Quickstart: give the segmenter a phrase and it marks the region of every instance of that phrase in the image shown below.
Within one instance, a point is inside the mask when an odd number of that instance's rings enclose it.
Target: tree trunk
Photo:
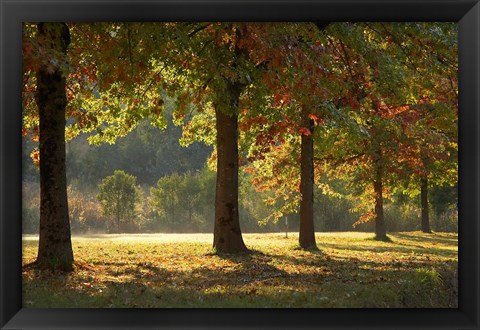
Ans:
[[[225,103],[225,111],[222,110],[222,106],[218,104],[215,105],[216,122],[217,170],[215,205],[215,214],[214,237],[213,247],[219,252],[226,253],[240,253],[248,251],[244,243],[241,232],[239,220],[238,201],[238,103],[242,88],[239,84],[228,83],[227,91],[229,99]]]
[[[171,231],[172,233],[175,232],[175,223],[176,225],[175,216],[175,201],[172,197],[172,209],[171,207],[172,213],[170,222],[171,224]]]
[[[300,165],[301,173],[300,192],[301,196],[300,211],[300,218],[299,241],[300,247],[306,249],[316,248],[313,214],[313,191],[314,181],[313,146],[313,138],[314,124],[312,120],[308,117],[309,113],[306,109],[302,109],[302,126],[309,129],[310,135],[302,134],[301,139],[301,156]]]
[[[117,192],[117,208],[116,206],[117,212],[116,218],[117,226],[117,233],[120,233],[120,201],[119,192]]]
[[[66,80],[60,68],[41,66],[36,75],[37,82],[36,101],[39,111],[40,132],[39,140],[40,162],[40,186],[41,190],[40,213],[40,230],[37,266],[68,271],[73,271],[73,256],[68,208],[66,177],[65,148],[65,111],[67,103],[66,94]],[[69,31],[67,25],[63,23],[39,23],[38,27],[40,44],[48,51],[52,50],[65,55],[70,39]]]
[[[375,167],[376,174],[375,172],[374,190],[375,200],[375,235],[376,239],[381,240],[387,240],[386,230],[384,218],[383,205],[383,191],[382,174],[382,170],[380,165],[376,162]]]
[[[431,231],[429,217],[428,193],[428,180],[426,176],[425,176],[421,178],[421,203],[422,215],[421,224],[422,232],[427,233],[431,233]]]

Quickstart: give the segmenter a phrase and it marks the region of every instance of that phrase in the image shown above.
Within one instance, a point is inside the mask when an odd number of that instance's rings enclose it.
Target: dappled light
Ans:
[[[26,307],[98,307],[433,307],[456,307],[455,271],[457,266],[457,248],[447,244],[457,241],[457,235],[441,233],[428,238],[420,232],[391,234],[392,244],[371,240],[372,235],[367,233],[322,233],[315,236],[322,250],[318,252],[309,252],[296,248],[296,234],[287,240],[280,234],[244,234],[246,244],[252,249],[251,253],[240,255],[214,254],[211,248],[211,235],[201,234],[98,235],[73,237],[73,246],[77,253],[75,273],[41,273],[33,269],[24,269],[24,303]],[[37,241],[30,236],[24,243],[24,263],[34,259]],[[54,294],[49,294],[52,287],[56,287]],[[439,294],[431,296],[431,289]]]
[[[458,25],[450,22],[22,22],[22,161],[23,306],[29,308],[59,307],[146,308],[182,307],[291,308],[458,308]]]

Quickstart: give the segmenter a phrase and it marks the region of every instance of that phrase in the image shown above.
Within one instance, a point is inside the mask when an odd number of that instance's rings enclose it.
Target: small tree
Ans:
[[[116,170],[113,175],[106,177],[99,186],[100,193],[96,196],[101,205],[103,214],[114,218],[117,231],[120,231],[120,225],[122,221],[127,221],[132,222],[135,215],[135,205],[139,200],[139,191],[136,185],[136,177],[128,174],[120,170]]]
[[[181,213],[183,208],[182,187],[183,182],[181,174],[174,173],[168,176],[165,176],[159,179],[156,187],[151,188],[151,207],[169,227],[173,232],[175,224],[178,224],[180,220],[179,213]]]

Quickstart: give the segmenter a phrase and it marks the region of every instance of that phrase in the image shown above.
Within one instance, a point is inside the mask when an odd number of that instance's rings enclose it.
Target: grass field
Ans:
[[[286,307],[348,307],[457,307],[458,238],[456,234],[446,233],[425,234],[416,232],[390,234],[391,242],[382,242],[371,239],[372,233],[320,233],[316,235],[319,251],[304,251],[297,248],[298,235],[290,234],[288,240],[282,233],[260,234],[244,234],[244,241],[254,253],[243,255],[216,255],[211,247],[212,234],[159,234],[97,235],[72,237],[76,263],[73,274],[41,272],[25,265],[23,269],[23,307],[138,307],[186,307]],[[26,235],[23,240],[23,264],[27,265],[35,260],[39,238]]]

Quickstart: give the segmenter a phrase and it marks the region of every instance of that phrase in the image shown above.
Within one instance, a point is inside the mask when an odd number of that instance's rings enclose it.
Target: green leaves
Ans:
[[[136,178],[133,176],[128,174],[123,171],[117,170],[114,174],[104,179],[99,186],[99,194],[96,196],[101,205],[104,215],[111,216],[114,223],[114,227],[117,232],[125,228],[123,222],[131,223],[135,215],[135,206],[139,199],[139,191],[136,185]]]
[[[251,178],[258,189],[280,191],[271,203],[279,207],[278,215],[294,209],[299,176],[297,172],[299,136],[312,134],[308,124],[302,122],[301,108],[309,108],[308,119],[314,123],[315,152],[317,179],[323,174],[348,181],[353,192],[360,193],[358,204],[366,200],[376,151],[382,150],[381,163],[385,171],[385,188],[404,190],[413,197],[417,192],[415,176],[428,173],[430,182],[438,184],[452,184],[457,181],[458,89],[457,64],[457,25],[452,23],[416,22],[412,23],[346,22],[333,23],[321,31],[312,23],[244,23],[210,22],[132,23],[70,23],[71,37],[68,58],[60,58],[44,49],[37,37],[35,24],[23,23],[23,135],[38,139],[38,116],[34,101],[35,69],[40,65],[62,65],[69,74],[67,93],[67,139],[71,139],[84,132],[90,132],[89,141],[94,144],[113,143],[133,130],[141,120],[148,118],[151,124],[162,129],[167,125],[166,116],[173,112],[173,123],[182,127],[183,133],[180,142],[185,147],[198,140],[211,145],[215,145],[214,107],[228,113],[234,111],[239,117],[239,142],[244,164],[253,169]],[[231,88],[238,89],[239,98],[232,98]]]

